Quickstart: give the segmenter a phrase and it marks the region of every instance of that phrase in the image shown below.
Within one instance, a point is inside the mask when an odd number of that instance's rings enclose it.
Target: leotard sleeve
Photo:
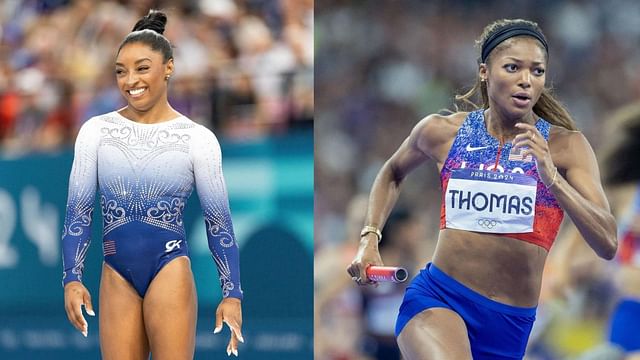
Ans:
[[[81,128],[75,142],[74,158],[69,180],[68,197],[62,239],[63,265],[63,286],[72,281],[82,281],[84,262],[90,243],[92,216],[94,205],[97,182],[97,151],[100,139],[100,134],[95,126],[95,119],[86,122]]]
[[[222,163],[220,146],[214,134],[202,126],[191,151],[194,168],[195,185],[203,211],[209,247],[217,267],[223,295],[224,298],[229,297],[242,299],[243,295],[240,284],[239,257],[239,249],[235,237],[230,212],[227,192],[222,170]]]

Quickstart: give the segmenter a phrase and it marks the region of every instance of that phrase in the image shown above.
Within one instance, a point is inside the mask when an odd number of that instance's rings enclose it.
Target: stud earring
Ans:
[[[172,76],[170,75],[166,75],[165,78],[165,80],[170,80],[168,79]]]

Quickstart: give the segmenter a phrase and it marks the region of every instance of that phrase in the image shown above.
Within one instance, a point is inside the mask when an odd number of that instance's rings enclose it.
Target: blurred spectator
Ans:
[[[370,358],[361,351],[361,341],[364,331],[364,320],[361,315],[362,309],[362,300],[359,289],[353,286],[351,279],[343,275],[356,252],[358,247],[357,230],[364,219],[366,208],[367,199],[366,195],[357,195],[349,202],[345,220],[348,231],[344,232],[348,236],[341,241],[320,247],[314,254],[314,352],[316,360],[366,360]],[[316,223],[315,232],[320,227]]]
[[[122,39],[132,28],[138,16],[153,8],[162,8],[170,15],[166,35],[175,48],[176,73],[170,86],[169,100],[177,110],[224,136],[252,137],[276,134],[298,126],[311,127],[313,105],[313,2],[285,0],[261,1],[230,0],[164,1],[14,0],[1,2],[0,10],[0,151],[18,153],[56,150],[73,144],[77,130],[90,117],[125,105],[115,85],[113,65],[115,53]]]

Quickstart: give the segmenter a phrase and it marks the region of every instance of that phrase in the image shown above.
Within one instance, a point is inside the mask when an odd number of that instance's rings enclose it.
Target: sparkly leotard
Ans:
[[[516,154],[511,154],[512,144],[508,142],[503,144],[489,134],[485,126],[483,110],[478,110],[469,113],[458,131],[447,158],[441,172],[441,182],[443,193],[440,228],[446,228],[445,195],[448,183],[453,171],[459,169],[489,170],[504,173],[510,173],[523,174],[534,178],[537,183],[536,191],[535,210],[532,232],[514,233],[507,233],[502,235],[532,243],[549,250],[558,232],[560,224],[563,218],[563,212],[553,194],[544,186],[539,177],[536,162],[531,159],[524,159]],[[548,141],[551,124],[540,118],[536,123],[536,127],[544,137]]]
[[[182,216],[185,205],[195,184],[203,210],[209,246],[216,264],[224,297],[243,298],[240,283],[238,246],[235,240],[221,164],[221,152],[215,134],[183,116],[169,121],[153,124],[143,124],[132,121],[114,112],[89,119],[82,127],[76,140],[74,160],[70,176],[69,191],[63,237],[63,284],[82,280],[83,264],[90,241],[92,215],[96,191],[98,185],[103,225],[103,249],[105,262],[131,283],[140,296],[144,297],[150,283],[161,268],[174,258],[189,255]]]

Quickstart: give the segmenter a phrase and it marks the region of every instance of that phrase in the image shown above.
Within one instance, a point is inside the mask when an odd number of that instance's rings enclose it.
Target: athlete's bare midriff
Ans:
[[[485,296],[496,301],[514,306],[527,307],[536,306],[539,298],[543,268],[548,252],[540,246],[508,237],[451,229],[444,229],[440,231],[438,243],[433,258],[433,263],[443,271],[468,287]]]
[[[539,298],[543,268],[548,252],[543,247],[517,239],[504,236],[452,229],[442,229],[439,234],[439,238],[432,262],[443,271],[468,287],[485,296],[496,301],[514,306],[529,307],[536,306]],[[434,148],[430,155],[436,160],[438,171],[441,172],[458,130],[469,113],[457,113],[440,121],[450,125],[446,133],[440,134],[444,139],[434,142],[441,145]]]

